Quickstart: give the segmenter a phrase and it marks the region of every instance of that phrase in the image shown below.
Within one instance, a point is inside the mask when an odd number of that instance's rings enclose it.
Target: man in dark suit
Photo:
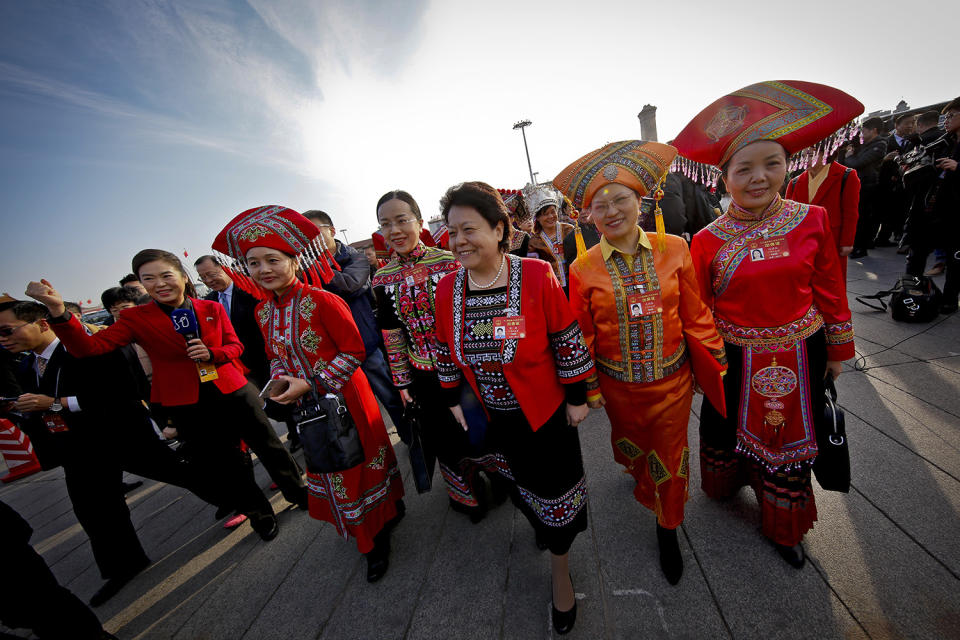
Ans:
[[[47,470],[62,465],[69,495],[78,521],[89,537],[94,558],[106,582],[90,600],[92,607],[104,603],[150,563],[131,521],[121,482],[123,471],[186,487],[209,501],[213,497],[161,441],[153,429],[123,354],[117,352],[81,360],[70,355],[50,328],[45,307],[34,302],[12,301],[0,303],[0,346],[14,354],[26,354],[14,371],[21,392],[16,401],[3,407],[31,439],[41,465]]]
[[[865,257],[868,253],[868,249],[873,248],[876,235],[881,221],[878,213],[880,188],[879,181],[879,170],[887,149],[886,140],[880,135],[885,124],[879,117],[870,117],[861,125],[863,144],[858,147],[851,143],[843,149],[837,161],[843,165],[857,171],[861,184],[857,229],[853,250],[849,256],[854,259]]]
[[[258,300],[248,293],[237,287],[215,256],[205,254],[194,263],[202,282],[212,290],[206,299],[220,302],[226,310],[237,336],[244,347],[240,360],[248,370],[247,377],[258,389],[262,388],[271,377],[262,334],[254,314]],[[268,472],[289,501],[306,506],[305,491],[301,472],[288,451],[283,448],[271,425],[267,422],[269,433],[266,428],[243,434],[242,438],[258,456]],[[271,416],[282,418],[287,422],[291,451],[295,451],[300,447],[296,429],[288,412],[278,409],[279,405],[271,402]],[[291,499],[303,492],[303,499]]]

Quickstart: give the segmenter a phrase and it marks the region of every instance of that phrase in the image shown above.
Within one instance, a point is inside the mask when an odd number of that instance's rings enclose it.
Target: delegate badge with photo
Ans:
[[[515,317],[498,317],[493,319],[493,333],[494,339],[503,340],[524,338],[526,334],[525,331],[525,320],[524,316],[517,316]]]
[[[419,265],[405,271],[404,272],[405,283],[409,286],[422,286],[426,281],[428,275],[426,266]]]
[[[200,363],[196,363],[201,383],[216,380],[217,380],[219,376],[215,365],[213,362],[207,363]]]
[[[658,313],[662,313],[663,309],[662,300],[660,291],[654,291],[643,293],[631,294],[627,296],[627,307],[631,318],[637,318],[643,315],[652,315]]]
[[[50,433],[56,433],[69,431],[69,428],[64,419],[58,412],[47,411],[42,414],[42,419],[44,424]]]
[[[748,245],[749,254],[752,261],[756,261],[771,260],[790,256],[789,247],[786,238],[762,238],[751,241]]]

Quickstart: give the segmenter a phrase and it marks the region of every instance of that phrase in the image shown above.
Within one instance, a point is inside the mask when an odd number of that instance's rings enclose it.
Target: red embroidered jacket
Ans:
[[[185,338],[175,331],[171,318],[154,301],[147,304],[123,310],[116,323],[92,335],[88,335],[75,315],[68,323],[51,325],[69,352],[78,357],[100,355],[135,341],[147,352],[153,367],[151,390],[151,401],[166,406],[176,406],[192,404],[198,401],[200,384],[196,363],[187,356]],[[243,348],[223,307],[219,302],[191,298],[202,341],[210,352],[217,369],[218,378],[213,382],[222,393],[231,393],[247,383],[239,358]]]
[[[778,198],[758,217],[732,204],[726,213],[695,235],[691,249],[703,299],[713,312],[719,333],[728,342],[741,345],[804,339],[824,326],[829,360],[844,360],[854,356],[853,329],[837,252],[825,209]],[[779,243],[779,249],[770,250],[770,243]],[[757,248],[764,248],[765,255],[755,253]],[[785,252],[782,257],[774,257],[777,251]]]
[[[508,255],[507,317],[523,316],[525,323],[525,338],[505,339],[501,351],[503,374],[532,429],[536,431],[549,419],[566,397],[562,384],[584,381],[596,372],[582,334],[550,265],[543,261]],[[447,388],[456,388],[464,375],[478,397],[482,397],[472,370],[462,351],[466,282],[466,270],[461,268],[443,278],[437,289],[437,368],[441,385]]]

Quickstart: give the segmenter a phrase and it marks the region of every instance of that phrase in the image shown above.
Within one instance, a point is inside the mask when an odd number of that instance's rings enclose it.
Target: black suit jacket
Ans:
[[[255,315],[255,310],[258,300],[248,293],[234,285],[231,298],[230,313],[230,321],[244,349],[240,357],[241,362],[249,369],[247,376],[258,388],[262,388],[269,378],[269,364],[266,353],[264,340]],[[219,293],[214,291],[206,296],[206,300],[219,301]]]
[[[81,411],[72,413],[65,407],[60,413],[69,428],[66,432],[50,433],[38,412],[29,413],[17,422],[31,439],[41,465],[47,469],[70,462],[96,464],[96,460],[106,456],[121,455],[129,438],[156,438],[141,400],[135,380],[122,353],[118,351],[89,358],[75,358],[59,343],[48,363],[43,376],[38,379],[35,368],[36,355],[30,354],[22,360],[15,373],[22,392],[58,397],[76,396]]]

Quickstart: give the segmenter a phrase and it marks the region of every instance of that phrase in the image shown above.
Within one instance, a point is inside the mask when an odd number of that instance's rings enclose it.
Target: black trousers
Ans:
[[[263,409],[263,402],[259,397],[259,392],[250,382],[230,395],[226,404],[228,412],[220,419],[227,418],[237,427],[240,437],[258,457],[272,479],[279,487],[284,496],[289,502],[298,503],[306,499],[305,484],[301,470],[291,455],[283,445]]]
[[[69,590],[59,584],[43,559],[28,543],[23,542],[4,549],[5,572],[13,581],[0,600],[0,620],[9,628],[30,628],[41,639],[58,640],[68,638],[79,640],[91,640],[102,637],[103,629],[95,614]]]
[[[460,461],[469,455],[470,449],[469,436],[454,419],[445,400],[446,396],[435,371],[429,372],[413,369],[413,383],[409,390],[421,407],[423,418],[422,424],[424,431],[422,436],[424,448],[429,454],[435,455],[438,461],[445,467],[447,472],[455,475],[454,482],[460,486],[454,489],[474,493],[468,479],[459,476]]]
[[[104,579],[120,576],[125,572],[148,561],[131,520],[122,483],[124,471],[162,482],[187,488],[206,501],[216,504],[221,499],[217,479],[183,463],[156,435],[144,414],[133,423],[109,430],[113,438],[91,440],[77,439],[63,465],[66,485],[77,519],[88,536],[94,557]]]
[[[252,467],[246,463],[246,458],[240,448],[241,434],[240,422],[254,420],[250,415],[250,407],[243,395],[223,394],[211,383],[201,385],[198,402],[192,405],[172,407],[157,407],[155,413],[162,416],[164,423],[176,428],[183,445],[180,450],[195,478],[199,478],[199,483],[213,492],[209,502],[234,509],[248,516],[255,527],[274,516],[272,507],[255,480]]]
[[[877,185],[862,188],[858,208],[858,219],[854,244],[857,249],[867,249],[872,248],[881,221],[877,207]]]

